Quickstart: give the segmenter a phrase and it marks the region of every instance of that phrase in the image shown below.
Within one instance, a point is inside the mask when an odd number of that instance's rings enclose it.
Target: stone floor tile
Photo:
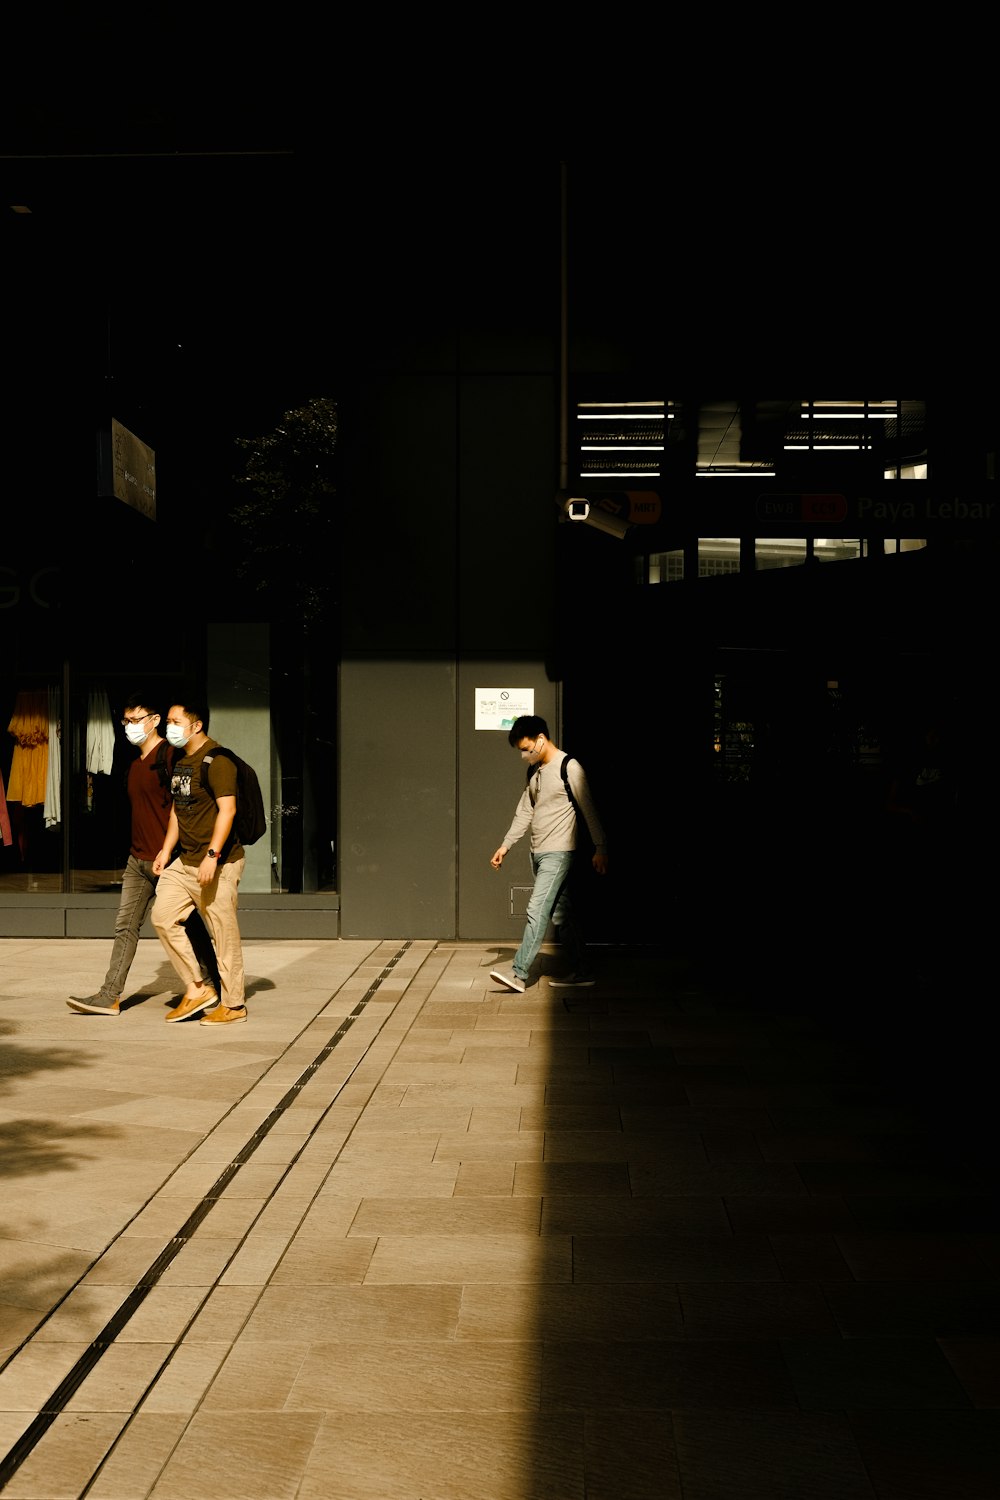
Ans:
[[[970,1405],[968,1397],[936,1342],[930,1339],[875,1337],[847,1340],[837,1338],[781,1340],[781,1347],[798,1401],[803,1410],[884,1409],[962,1410]]]
[[[505,1413],[500,1423],[494,1414],[460,1413],[382,1414],[376,1423],[367,1415],[333,1414],[324,1419],[312,1450],[296,1500],[410,1500],[421,1495],[437,1500],[585,1500],[582,1418],[572,1415]]]
[[[5,1500],[78,1500],[90,1479],[114,1444],[127,1419],[124,1413],[78,1411],[57,1416],[3,1488]]]
[[[1000,1410],[1000,1337],[947,1337],[939,1339],[939,1346],[973,1405],[978,1409]]]
[[[672,1411],[706,1407],[736,1407],[746,1409],[796,1409],[796,1395],[778,1344],[764,1340],[677,1340],[629,1342],[618,1341],[546,1343],[543,1355],[542,1404],[544,1409],[598,1411],[623,1408]]]
[[[301,1479],[308,1463],[323,1416],[316,1412],[254,1412],[252,1420],[221,1423],[216,1413],[204,1411],[194,1415],[152,1490],[150,1500],[299,1500]]]
[[[848,1414],[851,1429],[878,1500],[978,1500],[994,1500],[1000,1492],[1000,1411],[904,1410],[853,1410]]]
[[[708,1409],[675,1411],[673,1425],[677,1461],[684,1500],[876,1500],[889,1500],[888,1493],[874,1491],[848,1422],[842,1413],[778,1410]]]

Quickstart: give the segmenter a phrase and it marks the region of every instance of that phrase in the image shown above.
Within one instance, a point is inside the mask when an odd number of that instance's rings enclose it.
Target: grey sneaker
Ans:
[[[490,971],[490,977],[515,992],[523,993],[526,987],[525,981],[515,974],[511,966],[503,967],[498,966]]]
[[[112,1000],[98,994],[88,997],[69,997],[67,1003],[71,1009],[81,1013],[118,1017],[120,1013],[119,1008],[119,1000]]]
[[[551,987],[589,987],[595,985],[595,978],[591,975],[574,972],[564,976],[549,976],[549,983]]]

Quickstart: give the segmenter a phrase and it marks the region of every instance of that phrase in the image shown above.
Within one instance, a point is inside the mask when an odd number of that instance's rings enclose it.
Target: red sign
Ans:
[[[628,511],[628,520],[634,524],[653,524],[659,521],[661,517],[662,505],[660,495],[655,491],[626,491],[629,504]]]

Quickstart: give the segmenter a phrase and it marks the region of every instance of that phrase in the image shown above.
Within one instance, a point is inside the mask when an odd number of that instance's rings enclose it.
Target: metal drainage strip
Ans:
[[[46,1404],[0,1462],[0,1491],[5,1487],[126,1325],[171,1263],[212,1209],[224,1189],[253,1154],[304,1086],[332,1052],[410,946],[407,940],[384,968],[355,1007],[219,1177],[166,1247],[150,1266],[116,1312],[60,1383]],[[285,1169],[288,1173],[304,1145]],[[155,1383],[163,1365],[150,1382]]]

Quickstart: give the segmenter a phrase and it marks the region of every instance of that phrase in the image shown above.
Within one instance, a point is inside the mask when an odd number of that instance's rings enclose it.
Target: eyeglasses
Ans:
[[[126,716],[121,719],[121,725],[124,727],[130,724],[143,724],[147,718],[158,716],[153,711],[136,718],[131,718]]]

